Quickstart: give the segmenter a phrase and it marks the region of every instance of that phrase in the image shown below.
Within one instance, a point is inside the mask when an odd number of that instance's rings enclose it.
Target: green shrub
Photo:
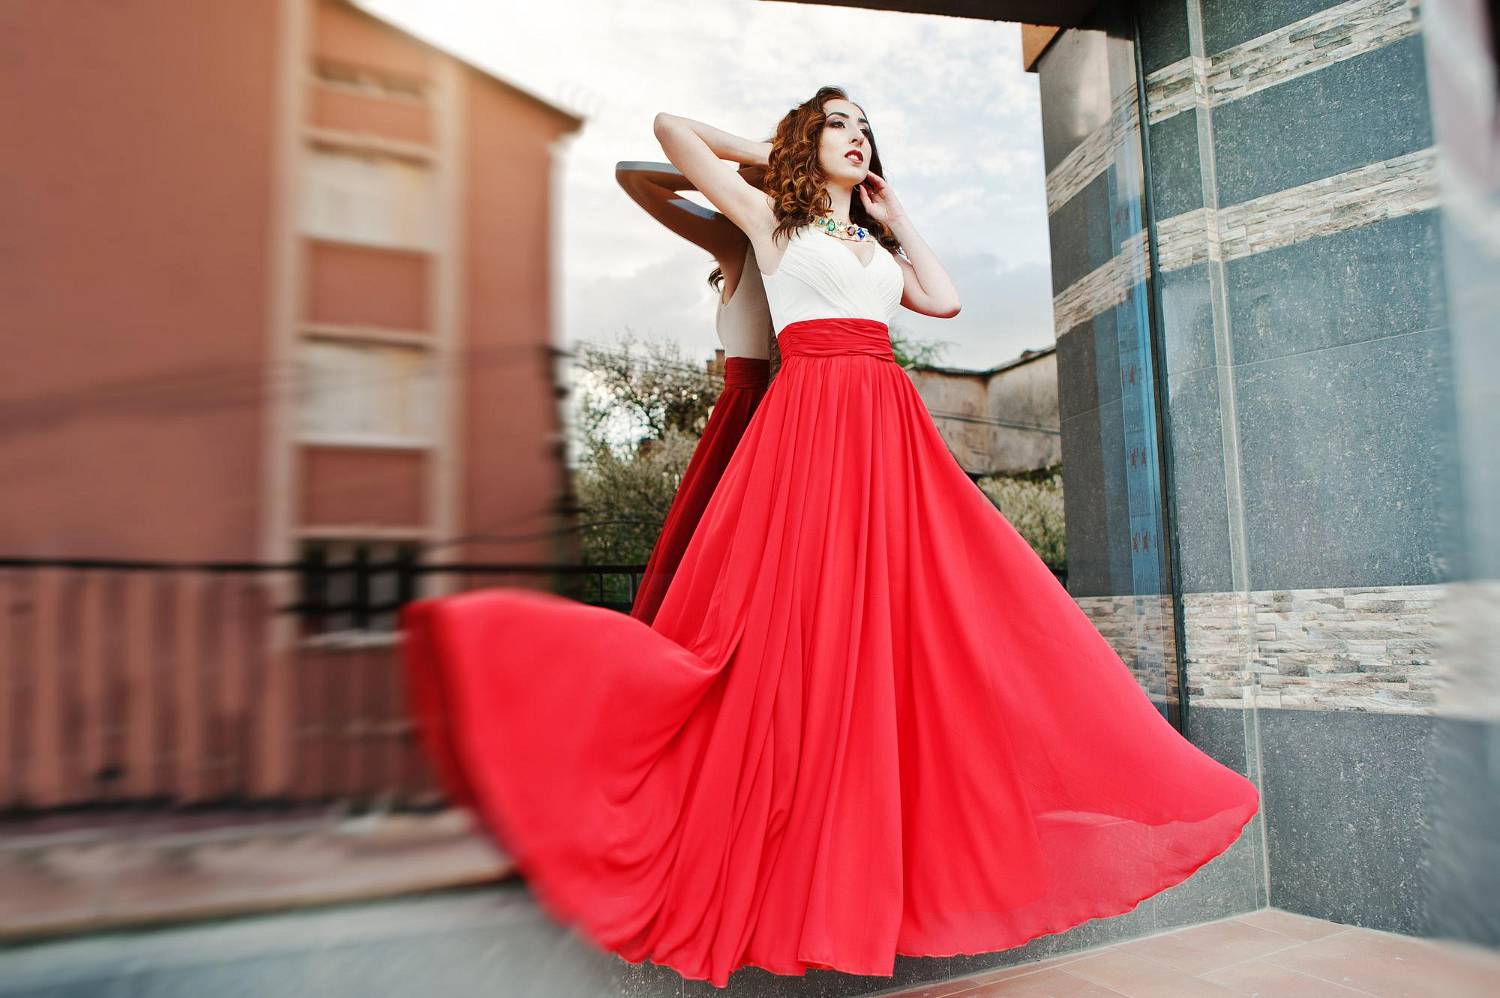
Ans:
[[[594,447],[575,474],[575,488],[585,529],[581,536],[582,561],[587,564],[644,564],[649,556],[698,440],[697,436],[669,426],[662,439],[648,441],[646,447],[621,454],[618,449],[601,444]]]
[[[1060,464],[1043,471],[1013,475],[994,475],[982,477],[978,483],[980,488],[1046,563],[1055,568],[1067,566],[1062,474]]]

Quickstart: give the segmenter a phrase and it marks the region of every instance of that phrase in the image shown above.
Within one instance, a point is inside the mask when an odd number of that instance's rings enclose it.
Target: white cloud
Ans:
[[[1042,263],[1006,264],[991,252],[953,253],[944,262],[959,291],[963,309],[957,318],[942,320],[900,310],[894,322],[918,338],[950,343],[936,362],[942,366],[987,368],[1019,355],[1024,349],[1050,346],[1053,342],[1049,265]]]
[[[613,181],[613,165],[621,159],[664,160],[650,128],[658,109],[687,115],[751,137],[768,137],[779,117],[826,82],[844,85],[870,116],[893,187],[958,284],[965,308],[958,318],[940,322],[902,312],[899,321],[914,332],[961,342],[944,362],[985,367],[1052,340],[1044,184],[1036,77],[1021,70],[1017,25],[976,20],[752,0],[642,0],[626,4],[602,0],[568,0],[543,5],[513,0],[363,0],[365,6],[587,118],[584,130],[567,145],[560,205],[564,224],[562,337],[567,343],[624,327],[671,337],[706,357],[714,348],[712,295],[703,280],[712,262],[643,214]]]

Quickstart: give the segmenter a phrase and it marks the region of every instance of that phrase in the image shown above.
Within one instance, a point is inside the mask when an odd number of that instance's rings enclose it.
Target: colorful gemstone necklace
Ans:
[[[841,222],[830,216],[814,220],[811,224],[833,236],[850,241],[861,241],[869,237],[869,230],[850,221]]]

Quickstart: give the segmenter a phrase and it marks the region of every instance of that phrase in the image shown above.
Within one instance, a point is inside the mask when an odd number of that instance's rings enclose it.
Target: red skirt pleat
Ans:
[[[1172,727],[1051,571],[955,462],[877,321],[829,319],[790,324],[779,336],[783,362],[713,490],[652,622],[527,589],[495,588],[417,602],[404,611],[406,674],[429,754],[442,778],[511,855],[549,913],[630,962],[649,960],[722,987],[735,968],[751,965],[794,976],[814,967],[889,976],[896,956],[994,952],[1132,907],[1189,876],[1235,841],[1260,804],[1254,784],[1196,748]]]
[[[723,389],[712,407],[706,425],[683,476],[649,558],[631,609],[631,615],[649,624],[653,619],[702,514],[769,383],[769,360],[765,358],[726,357]]]

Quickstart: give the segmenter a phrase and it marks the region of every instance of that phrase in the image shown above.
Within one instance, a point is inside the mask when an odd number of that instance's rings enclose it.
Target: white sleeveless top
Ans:
[[[777,270],[762,277],[774,328],[778,334],[792,322],[821,318],[867,318],[890,324],[903,294],[903,274],[891,252],[876,242],[869,265],[864,265],[844,241],[806,225],[792,232]]]
[[[764,358],[768,356],[772,325],[764,284],[761,278],[753,248],[747,241],[747,251],[739,279],[727,303],[721,296],[716,312],[716,331],[727,356]]]

